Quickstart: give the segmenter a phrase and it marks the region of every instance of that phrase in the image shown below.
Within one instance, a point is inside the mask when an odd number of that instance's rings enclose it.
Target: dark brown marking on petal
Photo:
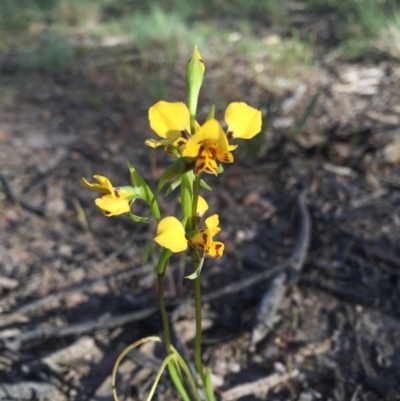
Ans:
[[[108,216],[111,215],[111,212],[107,211],[103,211],[104,214]]]
[[[199,170],[203,170],[205,166],[205,163],[200,163],[202,164],[196,165],[196,174],[198,174]]]
[[[222,246],[223,245],[217,244],[215,246],[216,256],[214,257],[219,258],[222,256],[219,252],[219,251]]]
[[[181,137],[186,138],[184,139],[189,139],[190,135],[188,131],[185,129],[186,130],[182,130],[181,133]]]
[[[119,192],[119,188],[114,188],[114,193],[117,198],[121,197],[120,196]]]
[[[227,130],[226,135],[228,139],[228,140],[233,138],[233,131],[228,131]]]
[[[192,247],[197,248],[199,248],[204,249],[204,245],[200,243],[193,243],[189,241],[189,243]]]
[[[206,244],[207,243],[208,235],[207,233],[203,233],[202,236],[203,242]]]

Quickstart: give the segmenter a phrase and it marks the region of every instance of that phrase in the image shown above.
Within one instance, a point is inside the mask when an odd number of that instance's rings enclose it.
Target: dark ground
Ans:
[[[207,294],[276,266],[291,254],[298,229],[296,199],[302,185],[307,191],[307,206],[312,218],[311,246],[297,282],[289,286],[272,331],[253,353],[249,352],[251,330],[260,300],[268,285],[264,281],[205,303],[204,362],[213,371],[217,393],[280,372],[299,372],[273,388],[268,395],[262,390],[241,400],[400,400],[400,246],[400,67],[390,59],[368,64],[321,61],[308,75],[267,85],[268,68],[255,74],[246,60],[237,58],[229,70],[215,58],[205,56],[207,72],[200,103],[203,116],[215,101],[220,119],[228,102],[241,99],[258,108],[270,103],[271,119],[258,142],[240,145],[235,162],[217,179],[208,177],[213,191],[205,194],[213,213],[219,212],[222,231],[218,238],[226,243],[226,255],[219,261],[208,259],[202,273],[203,293]],[[51,399],[110,400],[110,372],[117,355],[125,346],[144,336],[160,334],[159,314],[150,308],[157,305],[153,252],[154,225],[135,225],[125,216],[109,219],[103,216],[93,203],[94,194],[80,186],[80,178],[97,174],[109,176],[115,185],[129,185],[127,159],[153,184],[168,160],[161,150],[151,151],[142,142],[153,135],[147,121],[147,109],[161,97],[171,101],[185,100],[183,70],[186,54],[173,67],[132,54],[131,49],[119,49],[119,58],[94,54],[89,62],[82,60],[66,71],[50,74],[39,71],[21,74],[11,54],[0,61],[2,86],[19,85],[16,98],[0,107],[0,163],[2,178],[0,186],[0,339],[0,400],[35,399],[30,389],[35,385],[37,399]],[[143,400],[153,376],[154,356],[150,346],[122,364],[119,391],[126,399]],[[177,330],[192,352],[193,316],[191,308],[176,308],[176,299],[186,306],[191,283],[182,279],[181,262],[176,258],[167,290]],[[315,109],[300,134],[294,133],[308,104],[316,93],[320,93]],[[175,400],[166,377],[158,389],[157,400]],[[166,214],[174,211],[174,193],[161,204]],[[138,201],[133,211],[140,215],[148,212]],[[143,317],[132,314],[144,310]]]

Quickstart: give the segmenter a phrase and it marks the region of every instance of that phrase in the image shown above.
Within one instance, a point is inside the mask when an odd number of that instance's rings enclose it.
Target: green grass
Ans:
[[[194,44],[198,44],[201,49],[205,49],[205,44],[211,42],[220,55],[224,57],[233,51],[250,59],[264,55],[271,65],[272,72],[289,71],[301,65],[312,63],[315,41],[301,35],[298,27],[290,25],[291,18],[300,14],[329,12],[335,14],[337,23],[334,28],[339,39],[339,46],[345,56],[352,58],[362,57],[379,43],[381,48],[390,48],[384,42],[393,42],[393,46],[397,47],[400,7],[399,2],[394,0],[305,0],[299,4],[291,0],[199,0],[195,2],[184,0],[159,0],[155,1],[129,0],[0,0],[0,53],[16,48],[20,48],[22,64],[25,69],[42,68],[47,71],[53,71],[70,64],[74,57],[74,47],[81,37],[100,41],[111,36],[122,36],[139,51],[162,52],[162,60],[173,61],[180,50],[188,51]],[[273,45],[263,42],[263,36],[268,35],[268,28],[270,33],[279,33],[279,43]],[[230,42],[231,34],[239,31],[241,38],[235,43]]]
[[[47,34],[42,41],[33,46],[33,45],[28,46],[21,49],[19,57],[19,64],[23,70],[42,69],[47,72],[51,73],[67,67],[71,64],[74,55],[74,51],[70,44],[62,37],[54,33]]]
[[[375,48],[376,40],[382,37],[388,30],[389,26],[393,26],[393,23],[400,12],[400,3],[394,0],[353,0],[349,1],[335,0],[305,0],[310,8],[316,10],[329,10],[336,14],[337,21],[336,32],[340,40],[339,47],[342,51],[345,57],[352,58],[368,57],[371,50]]]

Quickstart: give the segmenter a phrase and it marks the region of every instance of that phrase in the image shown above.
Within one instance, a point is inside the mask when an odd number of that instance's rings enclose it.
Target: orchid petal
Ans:
[[[224,244],[221,242],[213,242],[210,247],[208,251],[208,254],[213,257],[216,258],[220,258],[222,255],[224,251]]]
[[[253,137],[261,131],[262,118],[261,111],[258,110],[250,106],[243,102],[236,102],[230,104],[226,110],[225,115],[225,120],[228,125],[227,136],[235,138],[249,139]]]
[[[160,101],[149,109],[149,118],[151,127],[156,134],[162,138],[174,139],[175,140],[180,137],[182,132],[190,132],[190,116],[186,105],[181,102],[173,103],[162,101]]]
[[[94,191],[104,194],[112,194],[113,192],[113,187],[109,179],[106,177],[98,175],[94,175],[93,177],[100,183],[90,183],[84,178],[81,179],[81,183],[88,188]]]
[[[197,214],[198,216],[202,216],[205,212],[206,211],[207,211],[209,207],[205,199],[201,196],[198,197],[197,210]]]
[[[124,213],[128,213],[130,210],[130,201],[125,198],[115,198],[111,195],[105,195],[105,196],[95,199],[95,203],[107,217],[119,215]]]
[[[185,236],[185,232],[184,228],[182,224],[177,218],[171,216],[165,218],[161,220],[158,226],[157,235],[154,240],[162,247],[166,248],[175,253],[183,251],[187,249],[187,241]]]

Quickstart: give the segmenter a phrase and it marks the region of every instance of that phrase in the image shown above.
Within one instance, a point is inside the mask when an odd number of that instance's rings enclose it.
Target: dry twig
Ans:
[[[261,395],[265,396],[272,388],[278,385],[286,383],[286,382],[299,376],[299,370],[296,369],[291,372],[284,374],[275,373],[265,378],[252,382],[239,385],[228,390],[223,393],[222,397],[222,401],[233,401],[237,400],[242,397],[250,395]]]
[[[299,230],[295,247],[287,263],[288,269],[282,270],[276,275],[269,285],[267,290],[262,299],[260,304],[252,334],[250,349],[253,353],[257,344],[266,337],[273,325],[276,312],[286,291],[290,277],[294,274],[294,278],[291,282],[297,281],[298,275],[304,264],[310,244],[311,232],[311,218],[305,200],[305,192],[304,190],[298,195],[299,223]]]
[[[25,209],[39,215],[40,216],[44,216],[45,212],[44,208],[34,205],[28,202],[24,199],[16,194],[13,187],[9,180],[5,175],[0,173],[0,180],[3,184],[6,196],[8,197],[10,201],[18,203]]]

